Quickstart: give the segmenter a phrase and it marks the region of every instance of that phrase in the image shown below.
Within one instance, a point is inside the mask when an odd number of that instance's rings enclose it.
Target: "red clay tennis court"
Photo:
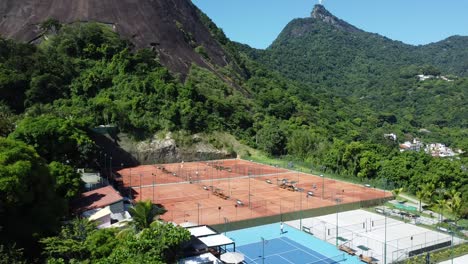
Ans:
[[[120,181],[124,191],[123,195],[130,196],[136,201],[143,200],[150,200],[157,204],[161,204],[169,211],[161,217],[165,220],[180,223],[189,221],[201,224],[219,224],[225,221],[237,221],[335,205],[338,198],[341,203],[350,203],[377,199],[391,196],[391,193],[354,184],[343,182],[303,173],[238,159],[149,165],[144,165],[132,168],[128,168],[118,171]]]

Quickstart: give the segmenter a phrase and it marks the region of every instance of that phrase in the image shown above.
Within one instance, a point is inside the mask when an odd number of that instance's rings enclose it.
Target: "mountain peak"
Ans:
[[[311,17],[314,19],[318,20],[331,25],[337,28],[350,32],[357,32],[361,31],[361,30],[342,20],[338,18],[328,11],[323,5],[319,4],[317,4],[311,13]]]

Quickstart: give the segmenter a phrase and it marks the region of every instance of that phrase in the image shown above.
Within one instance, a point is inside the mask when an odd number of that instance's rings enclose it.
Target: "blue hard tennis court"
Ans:
[[[332,264],[336,263],[343,264],[360,264],[361,262],[358,257],[348,255],[343,252],[338,250],[336,246],[323,241],[309,234],[294,228],[286,224],[284,226],[284,232],[280,232],[280,223],[269,224],[257,226],[226,232],[225,234],[233,240],[236,244],[235,250],[245,255],[245,263],[250,264],[292,264],[319,264],[317,263]],[[264,251],[264,260],[262,258]]]
[[[262,242],[254,243],[238,247],[236,251],[243,253],[245,256],[245,263],[250,264],[262,263],[275,264],[291,263],[300,264],[310,264],[315,263],[334,264],[344,260],[344,254],[329,258],[286,237],[281,237],[270,240],[265,240]],[[262,262],[262,257],[264,253],[264,262]]]

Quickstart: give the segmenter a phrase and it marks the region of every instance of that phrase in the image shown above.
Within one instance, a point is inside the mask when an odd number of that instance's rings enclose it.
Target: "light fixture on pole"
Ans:
[[[110,180],[112,177],[112,156],[110,156],[109,171],[108,177],[107,178],[108,184],[110,184]]]
[[[302,193],[300,192],[299,191],[300,195],[300,230],[302,230],[302,217],[303,219],[302,214]]]
[[[261,236],[262,242],[262,264],[264,264],[265,256],[265,252],[264,254],[265,250],[264,248],[265,246],[265,239],[262,237]]]
[[[235,206],[236,212],[236,222],[238,220],[238,216],[237,212],[238,204],[237,203],[233,206]]]
[[[197,203],[197,205],[198,217],[197,217],[198,219],[197,222],[198,220],[197,224],[200,225],[201,224],[200,219],[200,203]]]
[[[454,236],[454,231],[452,230],[450,230],[451,236],[451,264],[453,264],[453,258],[454,260],[453,256],[453,252]]]
[[[385,222],[384,239],[384,264],[388,263],[387,262],[387,215],[385,211],[385,207],[386,208],[384,205],[384,212]],[[387,184],[386,179],[382,179],[384,180],[384,200],[382,201],[385,201],[385,194],[386,182]]]
[[[139,176],[140,174],[140,180],[139,181],[140,185],[139,188],[140,186],[139,191],[140,189],[139,197],[141,202],[142,198],[142,175],[140,172]]]
[[[104,153],[104,169],[103,171],[106,175],[107,173],[107,153]]]
[[[227,229],[227,224],[229,223],[229,219],[226,217],[224,217],[224,235],[226,235]]]
[[[132,190],[131,192],[132,188],[132,171],[130,166],[129,173],[129,198],[132,199]]]
[[[249,190],[248,197],[249,195],[249,208],[251,209],[252,208],[251,205],[251,199],[250,184],[250,172],[248,172],[248,176]]]
[[[324,198],[324,175],[322,174],[319,176],[322,177],[322,201]]]
[[[154,204],[155,200],[155,179],[156,175],[153,173],[152,172],[153,179],[152,190],[153,188],[152,192],[153,190],[152,195],[152,200]]]
[[[339,224],[338,223],[338,216],[339,208],[339,204],[341,201],[341,199],[339,198],[335,198],[337,210],[336,208],[336,246],[338,246],[338,234],[339,236],[338,228]]]

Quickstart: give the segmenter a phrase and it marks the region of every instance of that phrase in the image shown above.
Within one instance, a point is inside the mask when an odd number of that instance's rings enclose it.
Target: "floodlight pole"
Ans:
[[[265,239],[262,237],[261,236],[262,242],[262,264],[264,264],[265,257],[263,256],[265,256],[264,251]]]
[[[107,184],[110,184],[110,179],[112,175],[112,156],[110,156],[109,172],[107,179],[108,180]]]
[[[236,212],[236,222],[238,219],[238,214],[237,210],[238,206],[237,204],[233,205],[235,206]]]
[[[140,172],[140,182],[139,180],[140,186],[140,202],[142,199],[142,175]]]
[[[322,177],[322,201],[324,198],[324,175],[323,174],[319,175]]]
[[[248,176],[249,190],[249,195],[248,193],[249,201],[249,208],[251,209],[252,208],[251,205],[251,199],[250,184],[250,172],[248,172]]]
[[[130,179],[129,184],[129,196],[130,200],[132,195],[131,194],[131,188],[132,190],[131,186],[132,187],[131,183],[131,179],[132,175],[131,167],[130,166],[129,173],[129,181]]]
[[[300,196],[300,230],[302,230],[302,194],[303,193],[299,192]]]
[[[301,191],[299,191],[300,199],[300,230],[302,230],[302,195]],[[298,175],[298,184],[299,182],[299,173]],[[298,172],[301,172],[301,168],[300,171]]]
[[[336,200],[337,211],[336,214],[336,246],[338,246],[338,201]]]
[[[107,153],[104,153],[104,158],[105,156],[104,161],[104,169],[103,171],[106,175],[107,173]]]
[[[453,249],[454,237],[454,233],[452,229],[451,232],[451,264],[453,264]]]
[[[226,235],[227,228],[227,224],[229,220],[227,217],[224,217],[224,235]]]
[[[339,204],[340,200],[339,198],[335,198],[337,210],[336,211],[336,245],[338,248],[338,220]]]
[[[385,210],[385,204],[384,206],[384,211],[385,223],[384,240],[384,264],[388,263],[387,262],[387,216]],[[384,202],[385,200],[385,193],[386,183],[387,183],[385,179],[384,186]]]
[[[153,180],[153,186],[152,184],[153,189],[153,193],[152,198],[153,204],[155,201],[155,179],[156,175],[153,173],[152,172]]]
[[[385,210],[385,205],[384,208],[385,224],[384,239],[385,243],[384,244],[384,264],[388,263],[387,262],[387,218]]]
[[[197,203],[198,208],[197,213],[198,211],[198,217],[197,215],[198,220],[197,224],[200,225],[201,224],[200,221],[200,203]]]

